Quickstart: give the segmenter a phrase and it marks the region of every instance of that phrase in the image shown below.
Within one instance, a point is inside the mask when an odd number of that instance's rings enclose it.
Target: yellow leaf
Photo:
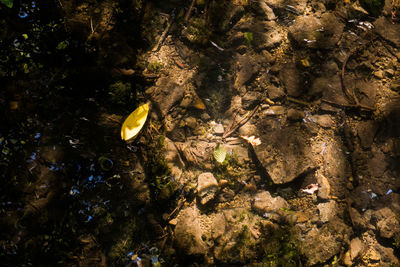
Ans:
[[[214,157],[217,162],[221,163],[225,160],[227,152],[226,151],[224,147],[219,144],[217,144],[214,150]]]
[[[130,114],[124,122],[121,128],[121,137],[122,139],[127,141],[137,136],[144,125],[146,121],[148,114],[149,110],[149,106],[147,103],[140,106],[134,111]]]

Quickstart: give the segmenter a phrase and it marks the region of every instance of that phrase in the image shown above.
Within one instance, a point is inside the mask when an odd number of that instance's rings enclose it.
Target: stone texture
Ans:
[[[301,80],[300,73],[295,64],[296,63],[286,63],[282,68],[279,75],[281,80],[283,83],[286,89],[287,94],[294,97],[297,97],[301,95],[303,91],[303,88],[301,88],[300,83]]]
[[[261,214],[273,212],[276,213],[280,213],[281,210],[285,208],[289,208],[289,204],[286,201],[286,200],[281,197],[272,197],[270,193],[267,191],[263,191],[258,193],[254,196],[254,201],[252,205],[252,208],[256,211]]]
[[[396,215],[390,208],[384,207],[376,212],[376,216],[378,220],[377,224],[377,228],[381,237],[387,238],[391,238],[395,235],[400,233],[400,224],[398,220]]]
[[[380,17],[373,23],[375,27],[376,32],[380,35],[385,39],[396,45],[399,49],[400,47],[400,25],[398,24],[392,24],[389,18],[381,17]]]
[[[330,128],[335,125],[334,124],[333,121],[329,115],[326,114],[322,115],[317,115],[311,116],[311,120],[318,124],[320,126],[324,128]]]
[[[175,239],[176,245],[180,251],[188,255],[204,255],[206,252],[206,245],[202,239],[203,231],[200,226],[200,222],[198,218],[199,214],[198,210],[194,207],[189,207],[181,211],[179,215],[175,230]]]
[[[205,204],[214,198],[216,193],[218,189],[218,183],[213,174],[209,172],[205,173],[203,173],[198,176],[197,193],[200,200],[200,202],[203,206]]]
[[[340,22],[336,16],[332,13],[326,13],[322,15],[320,19],[314,16],[307,16],[297,17],[296,21],[289,29],[289,37],[298,45],[302,47],[314,48],[321,49],[327,49],[332,48],[336,45],[340,38],[344,28],[344,24]]]
[[[167,115],[173,105],[181,101],[184,95],[185,91],[183,87],[171,81],[171,79],[167,77],[163,77],[158,80],[155,86],[149,88],[146,93],[150,98],[156,109],[160,112],[163,117]]]
[[[302,254],[304,254],[307,259],[307,266],[311,266],[315,264],[322,263],[326,262],[326,261],[339,253],[343,245],[348,242],[349,237],[351,234],[351,229],[345,224],[341,221],[335,220],[323,225],[320,229],[314,228],[309,231],[301,240],[301,244],[299,247]]]
[[[337,205],[335,201],[331,200],[329,202],[323,203],[318,204],[317,207],[319,211],[320,216],[320,220],[324,223],[325,223],[331,220],[336,216],[337,212]]]
[[[260,136],[261,141],[261,145],[255,147],[254,149],[257,157],[262,165],[266,170],[274,183],[279,184],[286,183],[291,181],[308,170],[316,167],[308,141],[311,136],[308,131],[299,129],[293,126],[290,126],[272,131]]]

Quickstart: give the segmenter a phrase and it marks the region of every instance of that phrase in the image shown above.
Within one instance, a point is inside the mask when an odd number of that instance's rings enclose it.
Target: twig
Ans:
[[[156,45],[152,50],[152,52],[155,52],[159,50],[162,45],[172,24],[172,20],[171,23],[168,18],[167,22],[167,26],[160,37]]]
[[[287,96],[287,100],[291,102],[292,102],[306,106],[310,107],[312,104],[304,101],[300,100]]]
[[[376,108],[372,107],[362,104],[344,104],[338,103],[331,101],[323,99],[320,101],[327,103],[331,105],[345,108],[350,109],[363,109],[371,111],[374,111],[375,109]]]
[[[237,123],[233,125],[224,133],[222,137],[223,139],[229,136],[239,128],[241,127],[250,120],[251,117],[255,114],[259,107],[259,105],[257,105],[249,114]]]
[[[187,22],[189,18],[195,2],[197,0],[192,0],[191,5],[190,4],[189,8],[186,13],[184,18],[184,22]]]

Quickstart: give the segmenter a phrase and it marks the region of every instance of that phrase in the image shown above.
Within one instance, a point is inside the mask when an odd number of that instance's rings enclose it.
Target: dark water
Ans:
[[[133,100],[127,101],[128,106],[117,106],[109,101],[107,87],[114,82],[112,76],[102,75],[107,66],[96,66],[96,45],[71,38],[65,28],[58,1],[21,1],[17,16],[10,14],[8,18],[16,22],[6,23],[0,44],[0,78],[2,89],[0,93],[0,159],[1,175],[0,198],[0,259],[3,266],[75,265],[100,265],[106,262],[105,258],[117,266],[132,263],[131,257],[139,251],[146,252],[152,248],[146,226],[146,208],[136,200],[136,192],[131,185],[132,176],[129,172],[137,156],[119,139],[119,123],[103,119],[102,114],[115,112],[125,117],[137,103]],[[141,144],[133,144],[139,148]]]

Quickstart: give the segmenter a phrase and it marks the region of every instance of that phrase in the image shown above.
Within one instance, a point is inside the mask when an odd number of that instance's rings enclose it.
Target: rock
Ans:
[[[376,32],[380,35],[385,39],[396,45],[399,49],[400,47],[400,34],[399,36],[400,29],[400,25],[398,24],[392,24],[389,18],[384,17],[380,17],[373,23],[375,27]]]
[[[299,110],[293,109],[289,109],[288,111],[287,118],[292,121],[301,121],[304,117],[304,112]]]
[[[359,122],[356,128],[357,132],[357,134],[360,139],[361,146],[365,149],[366,149],[370,148],[373,142],[376,133],[379,128],[379,124],[374,121],[370,120],[371,121],[363,121]]]
[[[303,89],[300,85],[301,77],[299,72],[295,64],[293,63],[288,63],[284,65],[279,74],[279,76],[285,87],[288,95],[295,97],[299,96],[303,93]]]
[[[357,237],[357,238],[352,239],[350,243],[350,250],[349,248],[350,253],[350,257],[353,262],[358,256],[362,257],[362,254],[365,248],[365,246],[363,242]]]
[[[376,212],[375,214],[378,220],[377,224],[377,228],[379,232],[379,235],[384,238],[391,238],[395,236],[400,234],[400,224],[398,218],[397,220],[398,216],[390,209],[391,208],[385,207]]]
[[[318,171],[316,177],[317,177],[317,181],[319,185],[318,193],[318,197],[319,197],[322,199],[329,199],[330,197],[331,187],[329,182],[327,178],[322,174]]]
[[[373,73],[375,77],[379,79],[383,79],[384,77],[384,72],[382,70],[378,70]]]
[[[224,128],[222,124],[218,123],[219,124],[215,124],[213,128],[213,131],[215,135],[223,135],[224,132]]]
[[[331,220],[336,216],[337,212],[337,205],[335,201],[331,200],[329,202],[323,203],[318,204],[317,207],[319,211],[320,216],[320,220],[324,223],[325,223]]]
[[[188,117],[184,119],[185,126],[186,126],[192,129],[196,129],[198,125],[197,122],[197,120],[193,117]]]
[[[259,12],[265,16],[267,20],[275,20],[276,18],[276,17],[272,8],[267,5],[267,3],[265,3],[265,1],[260,0],[262,1],[258,1],[259,8]]]
[[[263,252],[260,244],[263,239],[261,237],[261,221],[260,217],[255,215],[244,208],[232,208],[230,209],[226,209],[216,215],[211,228],[212,237],[214,241],[213,253],[216,260],[221,263],[224,263],[230,266],[237,265],[239,262],[242,265],[252,259],[254,259]]]
[[[256,211],[262,215],[266,213],[282,213],[281,209],[288,208],[289,208],[289,204],[286,201],[286,200],[281,197],[272,197],[270,193],[267,191],[263,191],[258,193],[254,196],[254,201],[252,205],[252,208]]]
[[[200,226],[199,215],[198,210],[194,207],[189,207],[184,209],[179,213],[174,234],[175,238],[176,245],[180,251],[184,253],[184,255],[191,255],[195,256],[204,255],[206,252],[206,245],[202,239],[203,231]]]
[[[166,136],[165,141],[165,149],[166,147],[165,155],[165,159],[167,162],[167,164],[171,171],[171,175],[174,176],[175,180],[179,181],[182,173],[182,169],[186,166],[185,165],[181,157],[177,148],[173,142],[168,138]]]
[[[269,131],[259,137],[262,143],[254,148],[255,154],[262,165],[266,170],[274,183],[279,184],[290,182],[300,175],[311,169],[315,168],[316,164],[312,155],[310,146],[308,145],[308,141],[311,135],[306,129],[300,129],[294,126],[289,126]]]
[[[252,91],[248,91],[242,98],[242,107],[245,109],[252,109],[263,100],[263,94],[260,92]]]
[[[234,84],[236,88],[240,88],[247,83],[253,78],[256,76],[260,68],[260,67],[255,58],[251,56],[249,56],[245,54],[246,55],[240,55],[238,56],[238,60],[236,64],[236,75],[235,79]]]
[[[279,28],[275,21],[268,21],[266,22],[261,22],[258,24],[254,25],[253,40],[254,47],[255,47],[260,50],[263,49],[269,49],[277,46],[282,42],[283,38],[283,34],[281,34],[278,30]]]
[[[323,225],[320,229],[314,228],[307,232],[307,234],[300,239],[300,243],[299,247],[300,251],[307,259],[307,266],[312,266],[312,265],[325,262],[340,252],[343,245],[348,242],[349,237],[351,234],[351,229],[345,224],[341,221],[337,220],[333,220]]]
[[[216,179],[214,177],[212,173],[208,172],[207,173],[203,173],[198,176],[197,190],[197,194],[199,198],[202,205],[204,205],[215,197],[215,195],[218,189],[218,183]]]
[[[324,128],[331,128],[334,124],[334,123],[330,116],[326,114],[324,115],[317,115],[311,116],[311,120],[318,124],[320,126]]]
[[[180,86],[177,84],[171,81],[171,79],[167,77],[164,77],[159,79],[156,83],[156,85],[149,88],[146,93],[150,98],[155,106],[159,111],[164,118],[167,115],[171,108],[174,104],[180,102],[183,97],[185,92],[184,87]]]
[[[267,87],[267,90],[269,98],[273,100],[279,99],[285,96],[285,93],[283,88],[281,87],[277,87],[273,85],[269,85],[271,86]]]
[[[320,19],[314,16],[306,16],[298,17],[293,25],[289,27],[288,36],[298,45],[302,47],[314,48],[319,49],[328,49],[332,48],[336,45],[340,38],[342,34],[344,28],[344,24],[340,22],[334,14],[329,12],[322,15]]]
[[[274,116],[283,115],[285,112],[285,108],[282,106],[273,106],[268,109],[264,111],[264,114]]]

